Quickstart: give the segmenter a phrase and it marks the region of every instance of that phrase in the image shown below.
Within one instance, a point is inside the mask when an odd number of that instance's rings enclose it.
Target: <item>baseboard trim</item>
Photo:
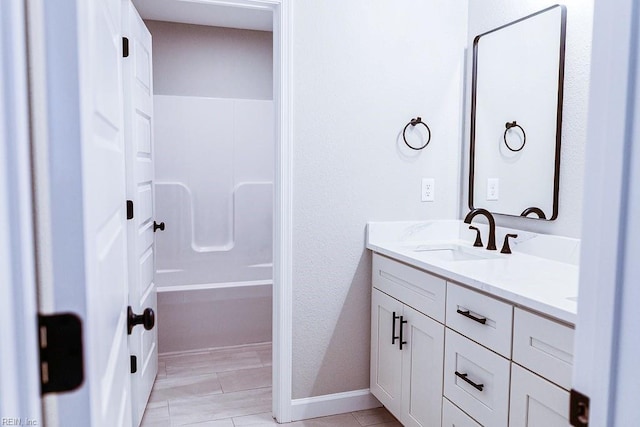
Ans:
[[[369,389],[362,389],[353,391],[292,400],[292,421],[333,415],[381,407],[381,403],[371,394]]]

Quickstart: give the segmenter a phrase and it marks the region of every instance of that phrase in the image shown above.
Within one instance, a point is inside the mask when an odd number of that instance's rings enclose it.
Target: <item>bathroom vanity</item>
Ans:
[[[578,262],[579,240],[517,231],[518,237],[511,244],[513,254],[503,254],[472,246],[474,235],[461,221],[368,223],[367,247],[372,252],[371,392],[406,426],[540,426],[551,427],[568,425],[569,393],[571,386],[574,326],[577,312]],[[498,239],[514,230],[497,229]]]

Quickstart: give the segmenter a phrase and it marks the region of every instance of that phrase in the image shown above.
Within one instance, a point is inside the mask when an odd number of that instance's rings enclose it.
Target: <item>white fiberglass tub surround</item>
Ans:
[[[156,282],[159,294],[160,351],[165,352],[267,341],[271,339],[272,230],[274,157],[273,101],[156,95],[154,99],[156,167],[155,172],[155,195],[156,221],[165,223],[165,230],[156,234]],[[237,328],[244,324],[246,331]]]
[[[272,341],[272,286],[270,281],[241,282],[197,288],[182,287],[168,288],[159,288],[158,299],[158,337],[160,353],[168,353]]]

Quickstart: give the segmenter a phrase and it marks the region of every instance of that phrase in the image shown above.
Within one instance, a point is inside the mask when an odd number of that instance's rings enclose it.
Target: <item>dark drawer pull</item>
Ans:
[[[396,344],[395,343],[395,340],[400,338],[400,336],[396,336],[395,334],[396,326],[396,319],[398,319],[402,316],[397,316],[395,311],[393,312],[392,331],[392,345]]]
[[[475,321],[482,324],[485,324],[487,320],[486,318],[481,318],[471,315],[469,310],[464,311],[459,309],[457,309],[457,313],[462,315]]]
[[[480,391],[483,391],[484,384],[478,384],[467,378],[468,374],[464,373],[464,374],[457,371],[455,371],[455,375],[463,380],[475,388]]]
[[[403,325],[409,322],[407,320],[403,320],[403,316],[400,316],[400,334],[399,339],[400,341],[399,350],[402,350],[403,348],[402,346],[407,343],[403,338]]]

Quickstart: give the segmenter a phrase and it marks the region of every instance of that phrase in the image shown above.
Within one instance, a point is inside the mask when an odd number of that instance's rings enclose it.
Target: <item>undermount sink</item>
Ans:
[[[475,249],[456,244],[424,244],[413,247],[413,252],[424,252],[427,256],[444,261],[458,261],[481,260],[496,258],[498,258],[498,255],[480,248]]]

